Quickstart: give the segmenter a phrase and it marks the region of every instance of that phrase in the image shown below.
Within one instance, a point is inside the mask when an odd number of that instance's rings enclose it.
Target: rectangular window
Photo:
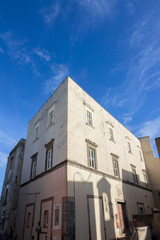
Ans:
[[[31,225],[31,213],[29,211],[27,215],[26,227],[29,228]]]
[[[146,170],[142,170],[144,178],[145,187],[148,188],[149,188],[149,186],[146,172],[144,171]]]
[[[128,152],[131,153],[132,153],[131,144],[128,140]]]
[[[138,213],[142,215],[145,214],[145,210],[144,205],[143,203],[137,203]]]
[[[48,219],[49,215],[48,217],[49,213],[48,210],[45,210],[44,213],[44,219],[43,226],[44,228],[48,228]]]
[[[95,150],[90,148],[89,149],[89,165],[90,167],[95,169]]]
[[[32,161],[31,166],[31,172],[30,177],[31,179],[35,177],[36,177],[36,173],[37,159],[37,153],[35,154],[31,157]]]
[[[92,113],[88,111],[87,112],[87,124],[92,126],[93,125],[92,120]]]
[[[138,185],[138,180],[136,170],[135,168],[132,168],[133,182]]]
[[[36,160],[34,160],[32,161],[31,174],[31,179],[35,177],[36,175]]]
[[[141,150],[139,150],[140,161],[143,161],[142,154]]]
[[[53,164],[53,138],[49,143],[45,145],[46,149],[46,170],[48,170],[52,168]]]
[[[113,129],[109,127],[110,139],[112,141],[114,141],[114,138]]]
[[[119,167],[118,162],[114,157],[113,159],[113,165],[114,175],[115,177],[119,177]]]
[[[49,170],[52,166],[52,149],[49,149],[47,152],[47,170]]]
[[[54,224],[55,226],[59,226],[60,224],[60,208],[61,207],[57,206],[55,208],[55,219]]]
[[[49,125],[52,125],[53,123],[53,111],[49,113]]]
[[[35,139],[39,138],[38,137],[38,135],[39,127],[36,127],[35,130]]]

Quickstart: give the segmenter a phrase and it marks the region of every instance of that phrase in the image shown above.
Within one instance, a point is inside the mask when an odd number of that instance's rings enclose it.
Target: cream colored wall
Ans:
[[[31,161],[31,156],[37,152],[38,152],[37,159],[37,163],[36,176],[45,171],[46,150],[45,145],[52,139],[54,139],[53,162],[53,166],[55,166],[61,162],[67,159],[67,101],[67,78],[41,108],[32,119],[29,123],[28,128],[26,144],[22,174],[21,184],[22,184],[30,179]],[[47,130],[49,124],[48,123],[48,108],[55,102],[54,115],[54,126]],[[34,142],[35,138],[35,125],[39,119],[39,127],[38,140]]]
[[[122,170],[124,169],[127,171],[123,171],[123,178],[132,182],[133,178],[131,174],[131,164],[136,166],[136,170],[138,175],[141,182],[144,182],[144,177],[141,169],[145,170],[145,162],[140,160],[139,151],[141,148],[140,141],[130,132],[114,118],[105,110],[92,98],[85,92],[73,81],[69,78],[68,87],[68,159],[82,164],[88,167],[87,160],[87,145],[85,139],[88,139],[97,144],[98,146],[96,150],[97,154],[97,170],[113,175],[113,171],[112,158],[111,153],[115,154],[119,156],[118,163],[119,161],[120,176],[122,179]],[[93,121],[93,128],[87,125],[86,124],[86,111],[88,110],[92,113]],[[113,129],[115,142],[109,140],[109,128],[110,124],[113,125]],[[129,137],[131,143],[132,153],[128,153],[128,145],[127,141]],[[88,104],[95,111],[91,111],[86,105]],[[108,121],[109,123],[105,122]]]
[[[68,189],[68,196],[74,196],[74,185],[75,187],[76,209],[76,234],[77,240],[85,239],[89,239],[89,228],[87,202],[87,195],[93,195],[97,197],[103,196],[104,204],[106,227],[107,235],[107,239],[111,239],[120,234],[120,230],[116,230],[115,225],[115,214],[118,213],[117,205],[117,201],[126,202],[129,220],[132,220],[132,214],[138,214],[137,203],[138,202],[144,203],[146,213],[151,214],[152,213],[151,209],[154,207],[152,193],[149,191],[130,184],[128,183],[133,183],[133,178],[131,169],[131,165],[135,166],[139,181],[140,186],[144,187],[144,176],[142,170],[146,170],[145,162],[142,155],[142,160],[140,160],[139,150],[142,151],[140,141],[129,131],[105,110],[93,99],[79,87],[79,86],[69,78],[68,83],[68,146],[67,151],[69,163],[67,169]],[[86,138],[98,145],[96,149],[97,161],[97,167],[96,171],[89,169],[87,155],[87,147]],[[111,153],[117,155],[118,159],[120,174],[120,179],[114,178],[113,166]],[[86,123],[86,114],[87,110],[92,113],[93,121],[93,127],[88,126]],[[112,126],[114,134],[114,142],[110,140],[109,127]],[[128,140],[131,142],[132,153],[128,152]],[[113,215],[109,209],[112,202]],[[122,182],[122,179],[126,181],[127,183]]]
[[[108,240],[112,239],[116,236],[120,236],[120,229],[116,230],[115,221],[115,214],[118,214],[117,202],[125,202],[127,209],[127,213],[129,221],[132,220],[132,215],[138,214],[137,202],[144,203],[145,211],[146,214],[150,214],[152,213],[151,209],[154,207],[152,195],[151,191],[149,191],[133,186],[124,183],[120,180],[113,179],[101,174],[92,171],[85,170],[81,167],[73,166],[69,164],[67,169],[68,183],[68,195],[75,196],[76,212],[76,240],[89,239],[89,227],[88,216],[87,195],[98,197],[103,196],[103,202],[105,222],[107,238]],[[112,211],[110,210],[112,205]],[[94,210],[96,211],[96,207]]]
[[[34,223],[32,231],[32,235],[34,235],[34,239],[36,239],[37,235],[36,230],[37,225],[40,220],[40,211],[41,201],[45,199],[47,199],[53,197],[53,204],[52,208],[56,205],[60,206],[62,212],[62,197],[66,197],[67,195],[67,188],[66,184],[67,184],[66,178],[67,180],[66,171],[66,166],[64,166],[60,168],[24,186],[20,189],[18,212],[16,225],[17,239],[22,239],[22,237],[24,229],[24,225],[25,209],[27,204],[35,203],[35,208]],[[54,229],[53,224],[51,230],[52,232],[52,237],[57,236],[57,240],[61,240],[61,224],[59,228]],[[49,212],[51,213],[53,209],[49,208]],[[44,229],[42,228],[42,230],[46,230]]]
[[[144,157],[146,164],[147,169],[150,181],[153,192],[154,199],[156,208],[158,208],[160,211],[160,158],[155,158],[151,144],[150,139],[149,137],[143,137],[139,139],[141,140],[140,141],[142,146]]]
[[[159,158],[155,158],[152,147],[150,142],[150,138],[148,137],[143,137],[141,138],[140,139],[141,143],[147,168],[148,170],[148,172],[152,186],[152,189],[155,190],[160,190],[160,160]]]

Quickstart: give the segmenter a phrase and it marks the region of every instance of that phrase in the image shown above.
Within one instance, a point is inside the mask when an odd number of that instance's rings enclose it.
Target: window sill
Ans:
[[[111,142],[116,143],[114,140],[110,139],[109,139]]]
[[[46,172],[52,169],[54,167],[52,167],[48,169],[45,169]]]
[[[53,128],[53,127],[55,124],[55,122],[54,122],[48,126],[47,129],[48,131]]]
[[[120,179],[120,176],[117,176],[113,175],[115,178]]]
[[[133,153],[129,151],[127,152],[132,155],[133,155]]]
[[[34,144],[37,140],[38,141],[39,138],[35,138],[33,142]]]
[[[86,124],[86,125],[94,129],[96,128],[94,126],[87,123]]]

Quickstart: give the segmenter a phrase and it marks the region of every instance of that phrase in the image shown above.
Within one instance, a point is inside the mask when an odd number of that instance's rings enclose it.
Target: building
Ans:
[[[152,193],[148,179],[140,141],[85,92],[71,79],[68,76],[59,87],[29,122],[26,143],[20,190],[16,230],[18,240],[22,239],[25,240],[31,239],[76,240],[88,239],[97,240],[109,240],[124,236],[128,234],[132,231],[132,223],[135,215],[147,216],[151,214],[154,207]]]
[[[16,216],[17,210],[18,200],[20,185],[21,176],[23,161],[25,144],[25,140],[21,139],[13,149],[10,153],[8,159],[5,175],[2,191],[1,196],[0,217],[0,239],[13,239],[14,234],[15,232]]]
[[[159,209],[160,211],[160,138],[157,138],[155,139],[158,152],[159,156],[159,158],[155,158],[149,137],[141,137],[140,140],[144,157],[146,163],[146,167],[148,172],[148,174],[150,181],[154,199],[155,203],[155,207]]]

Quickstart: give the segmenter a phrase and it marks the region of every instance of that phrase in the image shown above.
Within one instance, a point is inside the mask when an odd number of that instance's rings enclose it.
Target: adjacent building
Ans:
[[[25,139],[21,139],[13,149],[10,153],[8,159],[5,175],[2,191],[1,195],[0,216],[0,239],[14,239],[15,231],[16,218],[18,201],[20,185],[21,175],[23,162],[25,143]]]
[[[16,232],[18,240],[40,239],[47,240],[74,240],[90,240],[109,240],[128,235],[132,230],[134,215],[140,215],[147,216],[151,214],[154,206],[151,188],[147,174],[140,141],[103,108],[71,79],[68,76],[59,87],[29,122],[25,150],[24,159],[19,197],[18,212],[16,224]]]
[[[155,207],[159,209],[160,211],[160,138],[157,138],[155,139],[158,153],[159,154],[159,158],[155,158],[149,137],[148,136],[146,137],[141,137],[140,140],[143,152],[147,170],[150,181],[154,199],[155,203]]]

